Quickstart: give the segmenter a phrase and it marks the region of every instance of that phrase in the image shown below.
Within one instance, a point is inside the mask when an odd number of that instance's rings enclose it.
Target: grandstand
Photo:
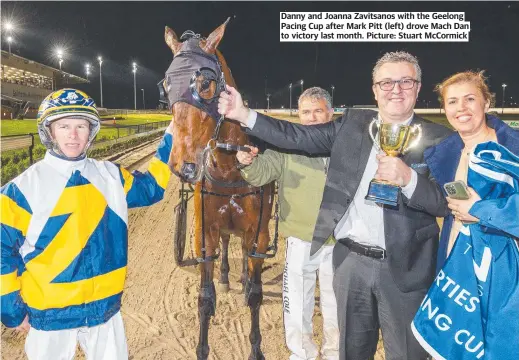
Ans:
[[[88,80],[60,70],[2,50],[1,53],[1,67],[0,71],[1,85],[1,119],[14,119],[26,117],[35,118],[38,107],[42,100],[55,89],[82,83],[87,83]]]

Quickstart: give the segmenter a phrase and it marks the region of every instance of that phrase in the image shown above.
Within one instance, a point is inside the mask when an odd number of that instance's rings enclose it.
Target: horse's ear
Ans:
[[[225,30],[226,26],[230,20],[230,16],[226,21],[212,32],[207,38],[205,44],[202,48],[206,53],[213,54],[216,52],[216,48],[218,47],[219,43],[223,37]]]
[[[174,55],[180,50],[182,43],[178,41],[178,38],[174,31],[167,26],[165,28],[165,41],[169,47],[172,51]]]

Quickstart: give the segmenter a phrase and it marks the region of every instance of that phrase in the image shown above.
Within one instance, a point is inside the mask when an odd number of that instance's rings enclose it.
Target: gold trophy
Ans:
[[[383,151],[389,156],[396,157],[407,152],[418,144],[422,135],[422,130],[421,125],[409,125],[386,123],[380,123],[375,119],[369,124],[369,134],[374,143],[376,148]],[[374,179],[370,183],[368,193],[365,198],[378,203],[393,206],[397,206],[400,192],[400,186],[386,181]],[[372,133],[375,123],[378,128],[378,132],[376,136]]]

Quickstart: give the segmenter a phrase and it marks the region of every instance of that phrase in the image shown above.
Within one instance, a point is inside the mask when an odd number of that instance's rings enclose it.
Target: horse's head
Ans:
[[[203,167],[208,156],[207,151],[209,145],[214,145],[220,116],[217,111],[218,99],[220,92],[225,90],[225,83],[235,86],[223,56],[216,49],[223,36],[228,20],[213,31],[206,39],[189,31],[184,33],[180,40],[172,29],[165,27],[165,40],[175,56],[167,72],[163,84],[168,102],[173,115],[174,121],[173,147],[169,162],[170,167],[182,180],[192,183],[199,181],[202,175]]]

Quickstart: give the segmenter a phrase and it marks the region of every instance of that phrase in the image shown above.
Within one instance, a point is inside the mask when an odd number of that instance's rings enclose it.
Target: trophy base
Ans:
[[[382,204],[393,206],[397,207],[398,203],[398,198],[401,190],[399,186],[395,185],[385,182],[381,182],[376,180],[372,180],[369,186],[368,193],[365,198],[367,200],[373,201],[377,203]]]

